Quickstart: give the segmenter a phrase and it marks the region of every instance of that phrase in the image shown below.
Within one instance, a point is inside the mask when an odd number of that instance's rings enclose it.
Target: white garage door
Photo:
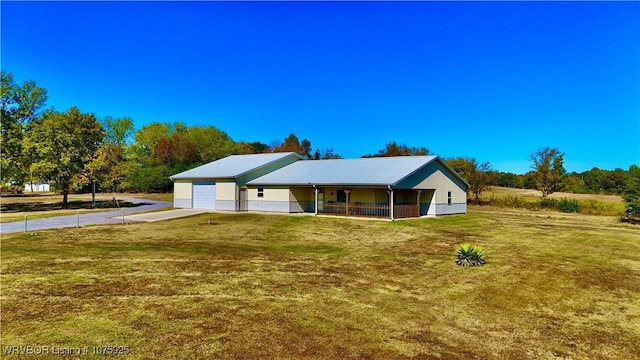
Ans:
[[[216,195],[215,182],[211,181],[193,181],[193,208],[200,209],[215,209],[215,197]]]

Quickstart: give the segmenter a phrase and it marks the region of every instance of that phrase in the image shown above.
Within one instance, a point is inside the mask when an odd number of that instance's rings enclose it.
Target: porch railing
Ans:
[[[404,218],[417,217],[419,216],[419,212],[420,210],[417,204],[397,204],[395,205],[394,206],[394,218]]]
[[[319,206],[319,213],[323,214],[346,215],[353,216],[376,217],[389,217],[389,205],[384,203],[370,203],[355,202],[347,204],[343,203],[325,203],[321,206]],[[346,213],[348,208],[348,214]]]
[[[346,203],[325,203],[321,205],[319,205],[318,213],[328,214],[341,215],[346,215]]]
[[[318,213],[323,214],[337,215],[388,218],[390,217],[389,206],[387,203],[372,203],[355,202],[347,204],[343,203],[329,203],[319,204]],[[420,209],[417,204],[396,204],[394,207],[394,218],[403,218],[418,217],[420,213]],[[289,207],[290,213],[309,212],[314,213],[314,201],[291,201]]]

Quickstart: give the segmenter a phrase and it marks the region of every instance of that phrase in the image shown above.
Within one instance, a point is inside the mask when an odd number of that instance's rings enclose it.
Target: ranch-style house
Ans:
[[[297,153],[270,153],[266,154],[233,155],[169,177],[174,183],[174,208],[196,208],[229,211],[256,211],[290,213],[305,213],[385,218],[392,219],[466,213],[466,195],[469,185],[465,180],[437,156],[411,156],[318,160],[303,160]]]

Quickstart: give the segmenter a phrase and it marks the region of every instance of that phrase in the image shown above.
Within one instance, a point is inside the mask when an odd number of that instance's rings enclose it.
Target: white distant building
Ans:
[[[46,183],[38,182],[36,183],[31,184],[29,183],[24,185],[24,191],[27,192],[47,192],[51,191],[50,188],[50,184]]]

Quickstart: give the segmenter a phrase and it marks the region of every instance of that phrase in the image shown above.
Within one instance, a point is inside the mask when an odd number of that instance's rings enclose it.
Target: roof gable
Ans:
[[[228,178],[237,178],[258,169],[283,159],[291,157],[300,160],[301,156],[293,152],[288,152],[284,153],[270,153],[258,154],[232,155],[200,166],[174,175],[170,176],[170,180],[183,179],[205,179]]]

